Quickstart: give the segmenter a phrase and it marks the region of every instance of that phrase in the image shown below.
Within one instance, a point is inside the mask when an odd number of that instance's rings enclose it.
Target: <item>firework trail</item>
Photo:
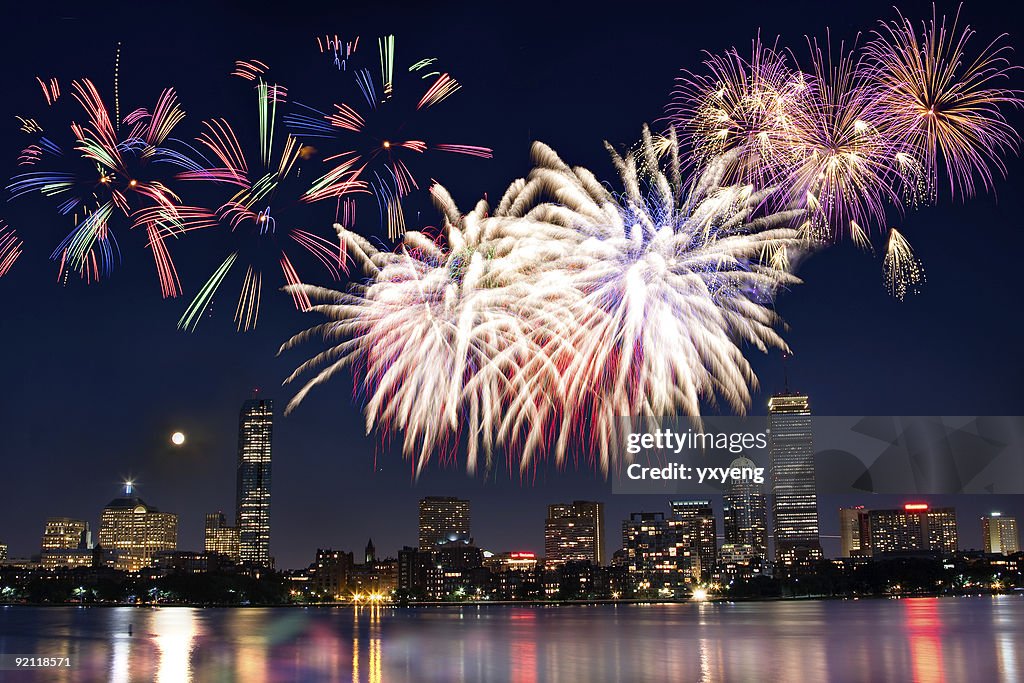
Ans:
[[[220,287],[236,267],[245,269],[233,320],[239,331],[249,331],[257,325],[264,284],[264,271],[267,264],[273,264],[280,272],[284,285],[297,285],[301,280],[290,251],[298,246],[309,255],[335,280],[340,277],[344,261],[337,242],[298,226],[294,211],[308,185],[300,177],[301,163],[311,152],[295,138],[281,129],[280,114],[288,95],[285,89],[267,78],[268,68],[263,61],[238,61],[232,74],[253,83],[257,105],[255,145],[243,145],[231,124],[222,118],[203,121],[204,131],[195,139],[199,145],[176,157],[176,163],[185,169],[177,175],[180,180],[210,182],[230,189],[233,193],[216,211],[217,219],[229,228],[235,246],[198,292],[179,321],[179,328],[194,331],[202,316],[210,307]],[[298,309],[307,309],[311,302],[298,290],[293,290],[293,302]],[[353,180],[348,191],[357,192],[364,184]]]
[[[599,449],[599,466],[606,472],[611,463],[607,440],[618,429],[617,416],[700,415],[701,403],[723,399],[739,411],[749,404],[753,374],[741,346],[784,348],[770,304],[776,290],[797,281],[776,256],[787,248],[798,252],[803,243],[797,231],[781,226],[800,211],[754,216],[764,195],[742,186],[721,187],[722,168],[711,170],[691,193],[679,198],[681,172],[674,154],[666,172],[660,169],[656,142],[647,132],[638,153],[615,157],[626,192],[614,196],[586,169],[570,169],[546,146],[535,144],[535,169],[527,179],[514,182],[491,215],[485,202],[461,217],[443,189],[433,191],[447,215],[439,242],[420,232],[408,232],[399,251],[382,253],[356,234],[338,227],[349,253],[359,260],[370,281],[345,293],[300,286],[329,321],[292,337],[281,350],[320,336],[333,346],[298,367],[288,382],[309,371],[317,371],[289,405],[294,408],[312,388],[349,366],[366,396],[367,430],[404,431],[404,450],[422,469],[432,453],[449,450],[463,438],[467,439],[470,471],[500,443],[524,469],[538,456],[552,455],[562,463],[584,415],[589,416],[590,436]]]
[[[386,223],[389,238],[396,239],[407,229],[402,201],[421,185],[413,171],[417,159],[434,151],[490,158],[492,150],[481,146],[429,142],[420,135],[423,117],[462,87],[451,75],[436,68],[435,59],[421,59],[405,69],[397,67],[395,36],[383,36],[377,42],[375,55],[369,66],[359,66],[355,57],[366,50],[359,50],[359,41],[342,42],[336,36],[317,39],[320,51],[330,56],[336,68],[344,74],[355,97],[335,102],[327,111],[300,104],[285,117],[286,124],[301,137],[332,148],[324,160],[331,168],[313,182],[306,194],[307,201],[334,199],[350,194],[352,183],[360,179],[367,183],[375,196],[382,223]],[[354,227],[351,222],[341,221],[348,227]]]
[[[14,230],[10,228],[7,224],[0,220],[0,277],[5,276],[21,255],[23,243]]]
[[[886,252],[883,262],[883,271],[887,288],[894,297],[901,301],[905,299],[908,294],[915,293],[925,281],[925,274],[921,262],[916,258],[910,245],[902,235],[895,229],[891,229]]]
[[[117,246],[110,221],[123,216],[131,229],[139,229],[146,234],[146,246],[152,253],[164,298],[181,294],[181,285],[166,242],[189,231],[214,225],[210,213],[200,208],[181,205],[181,198],[169,187],[174,177],[169,173],[171,154],[163,144],[185,116],[172,89],[163,90],[152,110],[138,108],[125,116],[122,127],[117,126],[94,83],[86,79],[72,82],[71,94],[85,115],[85,123],[72,122],[73,146],[70,150],[52,141],[32,119],[23,119],[23,130],[43,135],[24,150],[18,162],[31,167],[52,166],[52,170],[36,170],[14,176],[8,188],[14,198],[35,192],[57,201],[59,214],[73,217],[74,227],[52,255],[61,265],[61,271],[74,270],[87,279],[98,279],[112,270]],[[49,105],[61,95],[58,82],[39,80]]]

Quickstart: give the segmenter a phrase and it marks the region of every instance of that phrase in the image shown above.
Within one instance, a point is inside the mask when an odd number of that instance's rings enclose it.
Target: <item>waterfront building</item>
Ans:
[[[681,535],[690,539],[695,551],[694,577],[704,581],[709,579],[717,564],[717,523],[710,499],[695,499],[691,500],[672,500],[670,506],[674,521],[682,525]]]
[[[470,501],[456,498],[431,496],[421,499],[419,503],[419,549],[429,550],[439,545],[454,542],[471,543],[470,524]]]
[[[985,553],[1008,555],[1012,555],[1020,551],[1020,539],[1016,519],[998,512],[993,512],[986,516],[982,517],[982,530]]]
[[[313,591],[317,599],[330,601],[348,598],[348,589],[349,579],[353,566],[353,557],[352,553],[330,549],[318,549],[311,583]]]
[[[228,526],[226,517],[223,512],[219,511],[214,513],[207,513],[205,520],[205,533],[204,548],[206,553],[216,553],[237,564],[240,559],[240,552],[239,547],[240,543],[238,527]]]
[[[668,520],[661,512],[640,512],[631,514],[629,519],[624,521],[622,527],[624,558],[628,572],[634,580],[640,592],[657,593],[666,596],[673,595],[687,584],[692,582],[695,576],[696,553],[691,538],[685,534],[686,530],[679,520]]]
[[[869,510],[868,515],[868,529],[870,553],[872,557],[890,554],[921,553],[934,553],[951,554],[957,551],[958,539],[955,508],[932,508],[926,503],[906,503],[901,509]]]
[[[769,400],[768,437],[772,476],[772,493],[773,529],[776,561],[784,572],[823,558],[820,544],[811,414],[808,395],[786,392],[774,396]]]
[[[239,415],[238,452],[236,490],[236,523],[239,539],[239,558],[241,562],[260,567],[272,567],[270,552],[270,514],[271,468],[273,425],[273,401],[263,399],[253,399],[244,402]]]
[[[101,513],[99,543],[105,551],[114,551],[115,568],[127,571],[137,571],[149,565],[153,556],[159,551],[176,549],[178,520],[176,514],[159,511],[156,507],[147,504],[135,493],[133,482],[126,482],[122,495],[110,501]]]
[[[590,501],[575,501],[571,503],[549,505],[547,517],[545,521],[545,558],[546,562],[588,561],[596,565],[602,565],[604,561],[603,503]]]

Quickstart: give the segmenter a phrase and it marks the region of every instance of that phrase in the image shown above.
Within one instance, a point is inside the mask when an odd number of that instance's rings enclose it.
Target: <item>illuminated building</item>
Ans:
[[[477,595],[477,589],[484,590],[490,573],[483,565],[483,551],[477,547],[459,540],[454,540],[436,546],[430,555],[430,560],[426,572],[426,597],[430,600],[460,599]]]
[[[931,508],[925,503],[908,503],[899,509],[874,510],[868,511],[868,529],[870,554],[874,557],[881,555],[919,552],[953,554],[957,549],[957,529],[955,508]]]
[[[325,600],[336,600],[348,598],[348,590],[349,576],[353,566],[353,557],[351,553],[329,549],[318,549],[316,554],[315,569],[311,583],[313,591],[318,599]]]
[[[252,399],[245,402],[240,412],[239,423],[236,502],[236,525],[239,537],[239,558],[241,562],[263,567],[270,567],[272,563],[269,550],[270,525],[271,458],[273,423],[273,404],[271,400]]]
[[[999,512],[993,512],[986,516],[982,517],[982,529],[984,545],[984,552],[992,554],[1012,555],[1020,551],[1019,534],[1015,518],[1003,515]]]
[[[717,524],[710,500],[705,499],[671,501],[670,505],[673,515],[674,521],[683,524],[682,535],[691,540],[697,561],[693,569],[694,577],[705,580],[709,578],[717,563]]]
[[[484,559],[484,566],[488,567],[493,573],[500,573],[514,571],[531,571],[537,568],[538,563],[538,559],[535,553],[526,551],[517,551],[515,552],[506,552],[492,555]]]
[[[588,561],[600,566],[604,561],[603,511],[603,502],[575,501],[570,504],[553,504],[548,506],[548,514],[545,523],[545,559],[549,562],[562,562],[578,560]]]
[[[751,579],[764,573],[764,555],[752,546],[748,544],[738,544],[726,543],[721,546],[718,558],[718,562],[724,582],[729,582],[738,579]]]
[[[8,555],[8,548],[7,544],[0,543],[0,563],[6,562]]]
[[[239,563],[239,534],[238,529],[227,525],[227,521],[223,512],[219,511],[215,513],[207,513],[205,520],[205,537],[204,548],[207,553],[216,553],[235,563]]]
[[[869,518],[868,511],[862,506],[839,509],[840,521],[841,557],[855,557],[868,555],[869,535],[868,522]]]
[[[368,542],[364,554],[364,564],[372,564],[376,562],[376,554],[374,544],[373,546],[372,538],[368,540]]]
[[[471,543],[470,526],[470,501],[451,497],[432,497],[422,498],[419,503],[419,548],[429,550],[439,545],[452,542]]]
[[[822,553],[820,545],[811,415],[808,396],[792,393],[775,394],[769,401],[768,438],[772,472],[773,526],[776,561],[785,569],[809,561],[821,559]]]
[[[630,574],[637,580],[642,591],[660,591],[670,595],[693,579],[695,560],[691,539],[686,534],[683,525],[677,520],[666,520],[664,513],[656,512],[631,513],[629,520],[623,521],[622,530],[626,565]]]
[[[749,479],[730,479],[723,497],[724,527],[725,543],[740,546],[749,546],[753,557],[767,559],[768,553],[767,512],[766,498],[762,486]],[[741,456],[731,463],[730,468],[755,468],[753,461]]]
[[[47,519],[41,543],[41,548],[44,553],[49,550],[88,549],[92,546],[89,525],[87,521],[61,517],[55,517]]]
[[[134,485],[127,481],[123,495],[111,501],[102,511],[99,536],[99,543],[103,549],[115,553],[115,568],[127,571],[137,571],[149,565],[152,558],[159,551],[175,549],[177,544],[177,515],[161,511],[147,504],[134,493]]]

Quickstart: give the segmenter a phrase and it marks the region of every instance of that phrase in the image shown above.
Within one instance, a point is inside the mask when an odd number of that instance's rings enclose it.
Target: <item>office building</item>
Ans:
[[[839,508],[840,522],[841,557],[859,557],[869,554],[869,528],[868,524],[869,512],[862,505],[848,508]]]
[[[419,548],[429,550],[439,545],[454,542],[471,543],[470,526],[470,501],[451,497],[439,497],[433,496],[421,499],[419,503]]]
[[[205,521],[205,536],[204,549],[207,554],[215,553],[229,560],[234,563],[238,563],[240,558],[239,549],[239,533],[237,528],[227,524],[227,519],[223,512],[218,511],[214,513],[207,513]]]
[[[776,559],[783,571],[822,558],[819,534],[819,525],[810,406],[808,396],[794,393],[784,393],[773,396],[769,401],[768,438],[772,475],[773,529]]]
[[[51,550],[87,549],[92,548],[91,533],[87,521],[74,519],[66,517],[51,517],[46,522],[40,548],[44,552]]]
[[[553,504],[548,506],[548,514],[545,523],[545,560],[550,563],[557,563],[580,560],[599,565],[604,564],[603,502],[575,501],[567,504]]]
[[[1020,551],[1019,534],[1016,519],[998,512],[993,512],[986,516],[982,517],[982,528],[984,549],[985,553],[997,553],[1005,555],[1011,555]]]
[[[679,500],[671,501],[670,506],[674,521],[683,526],[682,535],[690,539],[695,551],[696,562],[693,575],[703,581],[709,579],[717,564],[717,522],[709,499],[695,499],[693,500]]]
[[[0,542],[0,563],[6,562],[8,557],[8,545]]]
[[[768,555],[767,509],[766,498],[762,485],[748,479],[732,479],[728,484],[723,497],[724,529],[725,543],[737,546],[748,546],[752,557],[767,559]],[[731,463],[730,468],[756,468],[755,462],[741,456]]]
[[[949,554],[956,553],[958,542],[955,508],[931,508],[927,503],[908,503],[899,509],[872,510],[868,512],[868,529],[870,554],[874,557],[892,554],[938,553]]]
[[[254,399],[244,402],[240,413],[239,424],[236,501],[236,525],[239,537],[239,558],[242,563],[269,568],[272,564],[270,553],[270,517],[271,463],[273,420],[273,405],[271,400]]]
[[[154,555],[160,551],[177,549],[177,515],[160,511],[153,506],[149,505],[136,495],[132,482],[126,482],[123,495],[110,501],[102,511],[99,535],[99,543],[105,551],[113,551],[116,568],[126,571],[137,571],[149,565]]]

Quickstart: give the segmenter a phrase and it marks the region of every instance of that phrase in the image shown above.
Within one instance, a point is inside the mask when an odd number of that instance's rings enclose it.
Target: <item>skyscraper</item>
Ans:
[[[455,541],[466,543],[471,543],[470,524],[470,501],[456,498],[431,496],[421,499],[419,503],[419,548],[429,550],[439,545]]]
[[[749,479],[731,479],[723,496],[724,512],[724,531],[725,543],[735,546],[750,546],[751,556],[766,560],[768,556],[767,510],[766,499],[762,486]],[[754,462],[744,457],[739,457],[731,463],[730,468],[756,468]]]
[[[862,505],[849,508],[840,508],[840,523],[841,557],[854,557],[869,555],[869,530],[868,526],[869,512]]]
[[[217,553],[236,563],[239,562],[239,535],[237,527],[228,526],[224,512],[218,512],[206,514],[204,550],[208,553]]]
[[[271,458],[273,419],[273,405],[271,400],[252,399],[245,402],[240,412],[239,425],[236,502],[237,517],[236,521],[239,537],[239,557],[241,562],[264,567],[272,565],[269,549],[270,525]]]
[[[1000,553],[1004,555],[1011,555],[1020,551],[1019,534],[1016,519],[1012,517],[1006,516],[999,512],[993,512],[986,516],[982,517],[982,526],[984,549],[986,553]]]
[[[794,393],[784,393],[773,396],[769,402],[768,434],[772,476],[773,512],[773,528],[776,560],[784,569],[800,562],[822,559],[822,552],[820,544],[811,417],[808,396]]]
[[[548,506],[548,514],[545,523],[545,559],[552,562],[563,562],[577,560],[588,561],[601,566],[604,562],[603,503],[590,501],[575,501],[570,504],[552,504]]]
[[[908,503],[899,509],[872,510],[868,512],[869,549],[872,556],[896,553],[956,553],[958,546],[957,521],[954,508],[931,508],[927,503]]]
[[[689,537],[696,553],[697,562],[696,575],[702,580],[708,580],[717,563],[717,524],[710,499],[695,499],[693,500],[679,500],[671,501],[670,505],[675,521],[684,526],[683,534]]]
[[[104,549],[115,553],[116,568],[128,571],[137,571],[147,566],[155,554],[161,551],[176,549],[178,520],[176,514],[163,512],[145,502],[135,494],[133,483],[126,482],[122,496],[112,500],[102,511],[99,535],[99,543]]]

